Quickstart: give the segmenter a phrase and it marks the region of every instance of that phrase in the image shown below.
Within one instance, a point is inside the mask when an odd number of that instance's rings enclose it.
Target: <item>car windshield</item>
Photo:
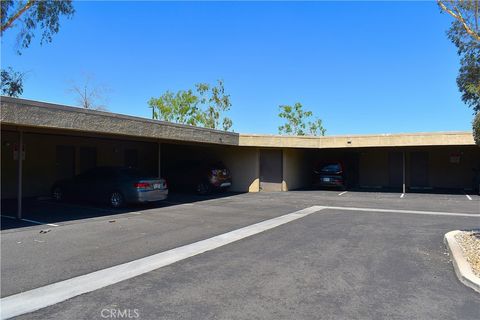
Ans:
[[[331,163],[333,164],[329,164],[322,166],[320,171],[326,173],[335,173],[341,171],[341,167],[339,163]]]

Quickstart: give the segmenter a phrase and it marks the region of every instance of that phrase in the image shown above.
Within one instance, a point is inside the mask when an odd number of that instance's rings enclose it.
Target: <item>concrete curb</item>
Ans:
[[[450,254],[454,269],[457,276],[460,281],[465,285],[480,293],[480,277],[477,277],[473,272],[469,264],[463,255],[462,249],[454,237],[462,231],[455,230],[445,234],[444,238],[444,242]]]

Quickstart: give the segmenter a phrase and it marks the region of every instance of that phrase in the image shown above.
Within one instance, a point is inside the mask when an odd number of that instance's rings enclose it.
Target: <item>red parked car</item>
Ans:
[[[200,194],[208,194],[217,191],[226,191],[231,185],[232,179],[229,171],[222,162],[213,162],[189,161],[177,165],[173,168],[168,169],[167,178],[170,189],[174,190],[191,191],[195,191]]]

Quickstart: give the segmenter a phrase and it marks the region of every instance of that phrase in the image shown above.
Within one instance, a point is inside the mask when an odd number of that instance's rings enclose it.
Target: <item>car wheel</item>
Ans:
[[[109,198],[109,205],[113,208],[119,208],[123,207],[125,203],[123,195],[119,192],[117,191],[113,191],[115,192],[110,193]]]
[[[61,188],[57,186],[52,189],[52,198],[56,201],[62,201],[64,196]]]
[[[198,184],[197,188],[197,192],[201,195],[205,195],[210,193],[211,192],[211,188],[209,184],[206,182],[202,182]]]

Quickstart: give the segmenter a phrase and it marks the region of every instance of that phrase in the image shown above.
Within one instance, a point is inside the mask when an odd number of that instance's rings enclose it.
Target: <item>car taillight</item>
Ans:
[[[140,189],[147,189],[151,187],[152,186],[148,183],[144,183],[140,182],[142,183],[135,183],[134,186],[135,188]]]

